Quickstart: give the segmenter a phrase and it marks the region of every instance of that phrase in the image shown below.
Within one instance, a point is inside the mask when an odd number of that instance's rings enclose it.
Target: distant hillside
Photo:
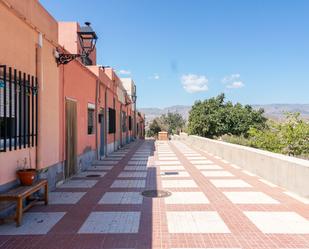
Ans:
[[[138,110],[144,113],[145,113],[146,118],[146,122],[150,122],[155,118],[161,116],[162,114],[166,114],[169,112],[176,112],[180,113],[187,121],[189,114],[189,112],[191,108],[191,106],[177,105],[175,106],[173,106],[161,109],[159,108],[141,108]]]
[[[257,109],[262,107],[265,111],[265,116],[269,118],[277,120],[281,120],[285,117],[284,113],[287,112],[298,112],[300,113],[302,118],[306,120],[309,120],[309,104],[270,104],[266,105],[253,105],[253,107]]]
[[[271,119],[279,120],[283,120],[285,116],[284,115],[285,112],[297,112],[301,113],[302,118],[309,120],[309,104],[269,104],[265,105],[252,105],[253,107],[257,109],[262,108],[265,110],[265,116]],[[187,121],[189,114],[191,107],[192,106],[176,105],[174,106],[173,106],[161,109],[159,108],[144,108],[138,109],[142,112],[145,113],[146,117],[146,121],[147,123],[152,121],[153,119],[169,112],[177,112],[181,114]]]

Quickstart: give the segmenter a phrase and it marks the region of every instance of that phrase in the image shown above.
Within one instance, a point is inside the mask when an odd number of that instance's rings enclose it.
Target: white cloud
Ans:
[[[151,76],[149,76],[149,79],[155,80],[159,80],[160,78],[160,76],[156,73],[155,73]]]
[[[119,70],[119,72],[118,70],[119,74],[124,75],[131,75],[131,71],[127,70]]]
[[[237,81],[233,82],[225,87],[229,88],[234,88],[235,89],[244,87],[244,83],[241,81]]]
[[[188,74],[184,75],[182,75],[181,80],[182,85],[185,90],[190,93],[203,92],[208,90],[208,81],[209,81],[206,76],[202,75]]]
[[[227,76],[222,79],[222,81],[226,86],[226,88],[233,89],[241,88],[245,86],[243,82],[240,78],[240,74],[234,74]]]

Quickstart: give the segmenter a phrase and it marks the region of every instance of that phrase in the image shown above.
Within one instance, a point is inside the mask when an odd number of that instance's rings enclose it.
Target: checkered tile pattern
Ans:
[[[156,141],[147,140],[133,143],[112,154],[102,161],[95,161],[92,167],[68,180],[54,192],[50,193],[50,205],[46,206],[37,205],[25,213],[22,226],[17,228],[14,223],[10,222],[0,225],[0,248],[10,249],[37,248],[51,249],[60,248],[71,249],[75,248],[84,249],[102,248],[119,249],[148,249],[152,248],[173,249],[261,249],[270,248],[274,249],[309,248],[309,203],[308,199],[295,195],[241,168],[205,151],[197,150],[178,141]],[[151,198],[140,195],[143,190],[164,189],[171,192],[171,196],[164,198]],[[94,179],[88,175],[97,175]]]

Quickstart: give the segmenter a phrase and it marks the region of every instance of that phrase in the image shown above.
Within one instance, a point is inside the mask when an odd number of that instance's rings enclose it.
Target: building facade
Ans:
[[[136,104],[131,97],[136,94],[135,84],[133,95],[112,68],[107,68],[97,65],[95,48],[86,59],[79,57],[64,65],[56,62],[57,53],[82,54],[82,48],[78,34],[84,27],[75,22],[57,22],[44,8],[37,0],[16,1],[12,0],[0,0],[0,30],[10,38],[10,42],[2,40],[0,61],[0,191],[4,191],[17,184],[16,175],[16,169],[30,167],[42,171],[41,177],[47,177],[52,188],[58,183],[91,165],[93,160],[99,160],[137,138],[141,137],[137,130],[137,121],[141,122],[136,109]]]

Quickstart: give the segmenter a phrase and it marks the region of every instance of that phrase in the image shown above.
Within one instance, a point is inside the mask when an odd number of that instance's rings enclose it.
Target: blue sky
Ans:
[[[59,21],[77,21],[81,23],[89,20],[99,37],[97,48],[98,64],[110,66],[123,73],[122,77],[132,77],[138,86],[138,107],[165,107],[178,104],[185,105],[193,104],[195,100],[209,98],[225,91],[228,100],[245,104],[290,103],[309,103],[309,1],[305,0],[194,0],[190,1],[180,0],[87,0],[40,0],[46,9]]]

